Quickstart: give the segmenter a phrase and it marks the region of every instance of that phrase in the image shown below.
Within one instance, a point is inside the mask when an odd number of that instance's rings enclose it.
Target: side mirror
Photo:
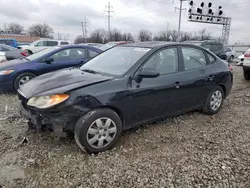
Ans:
[[[51,64],[52,61],[53,63],[54,59],[53,58],[49,58],[45,60],[45,63],[50,64]]]
[[[148,68],[143,68],[142,70],[135,74],[134,79],[137,83],[140,83],[141,82],[143,78],[155,78],[159,76],[160,74],[159,72],[154,69]]]

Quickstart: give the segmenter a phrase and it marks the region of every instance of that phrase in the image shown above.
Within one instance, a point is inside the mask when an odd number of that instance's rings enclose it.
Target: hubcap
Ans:
[[[87,131],[87,141],[90,146],[94,148],[102,148],[108,145],[112,142],[115,137],[117,132],[117,128],[115,123],[109,118],[104,117],[96,120],[92,123]]]
[[[211,98],[210,105],[211,105],[211,109],[215,111],[221,106],[222,100],[222,95],[221,91],[218,90],[214,92]]]
[[[19,87],[24,84],[26,83],[34,77],[31,76],[25,76],[21,78],[19,82]]]

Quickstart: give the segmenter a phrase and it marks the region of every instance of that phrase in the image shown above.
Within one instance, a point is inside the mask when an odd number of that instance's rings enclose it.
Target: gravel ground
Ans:
[[[234,85],[230,96],[225,100],[222,110],[214,116],[208,116],[198,112],[194,112],[166,120],[153,125],[145,126],[125,132],[116,148],[98,155],[89,155],[81,151],[76,145],[73,140],[67,139],[58,140],[48,133],[39,134],[27,132],[27,127],[25,121],[17,117],[18,101],[15,95],[0,95],[0,187],[80,187],[84,188],[91,187],[212,187],[250,187],[250,125],[249,121],[250,103],[250,83],[243,79],[241,67],[234,67]],[[28,143],[21,143],[24,136],[28,139]]]

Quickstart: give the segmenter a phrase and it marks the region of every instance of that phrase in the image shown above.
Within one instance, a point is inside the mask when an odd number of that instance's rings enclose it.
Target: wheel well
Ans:
[[[26,69],[26,71],[18,73],[19,74],[15,75],[15,79],[20,75],[26,73],[30,73],[35,75],[38,76],[38,75],[35,71],[29,70],[27,71]]]
[[[16,78],[22,74],[26,73],[30,73],[35,75],[38,76],[38,74],[37,74],[33,71],[24,71],[26,72],[17,73],[19,74],[15,75],[15,77],[13,81],[13,85],[15,85],[15,82]]]
[[[122,122],[123,126],[124,124],[124,118],[122,112],[118,109],[112,106],[102,106],[102,108],[108,108],[116,112],[120,118]]]
[[[224,98],[226,95],[226,87],[223,85],[219,85],[223,90],[224,94]]]
[[[32,55],[33,53],[30,49],[26,49],[26,51],[30,52]]]

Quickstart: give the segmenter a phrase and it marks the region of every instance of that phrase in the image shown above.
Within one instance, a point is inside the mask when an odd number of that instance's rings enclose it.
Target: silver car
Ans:
[[[0,45],[0,52],[4,52],[5,53],[5,57],[7,61],[20,58],[26,57],[28,54],[25,52],[21,50],[7,45],[1,44]]]

